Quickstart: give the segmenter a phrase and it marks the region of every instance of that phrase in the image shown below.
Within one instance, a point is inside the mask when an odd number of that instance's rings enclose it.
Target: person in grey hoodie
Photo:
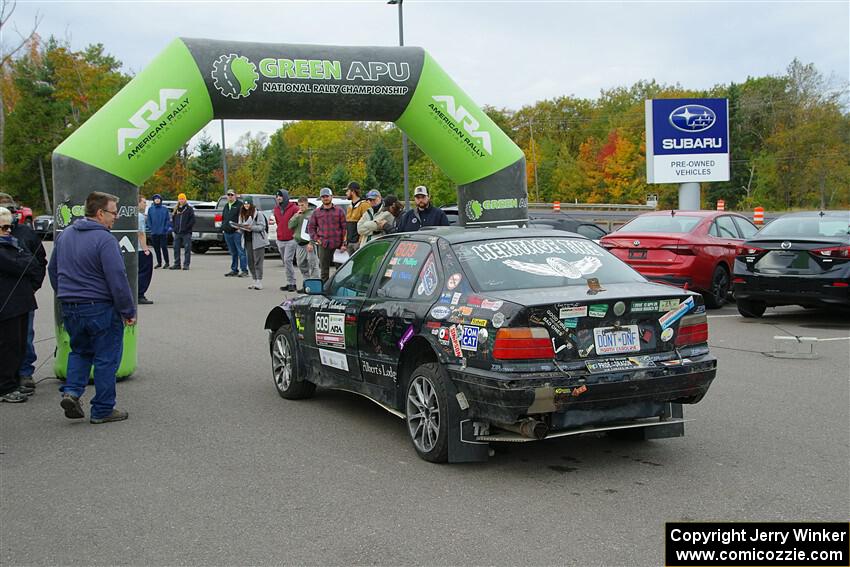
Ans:
[[[118,215],[118,197],[107,193],[93,192],[88,195],[85,205],[85,216],[57,235],[48,268],[50,282],[61,305],[62,322],[70,338],[71,351],[68,358],[67,375],[60,404],[69,419],[85,418],[80,400],[92,373],[96,392],[91,401],[91,423],[97,424],[125,420],[129,416],[126,411],[115,409],[116,387],[116,374],[122,358],[124,327],[136,324],[136,308],[118,242],[110,231]]]
[[[252,276],[253,281],[249,289],[262,290],[263,268],[265,249],[269,244],[268,235],[268,222],[264,214],[255,208],[252,196],[244,196],[243,201],[243,206],[240,212],[238,222],[230,225],[241,231],[243,248],[246,250],[249,270]]]

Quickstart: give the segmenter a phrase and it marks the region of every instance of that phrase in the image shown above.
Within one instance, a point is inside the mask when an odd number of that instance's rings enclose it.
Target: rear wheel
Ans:
[[[448,455],[448,398],[444,378],[437,363],[428,363],[417,367],[412,374],[408,383],[405,408],[408,431],[417,454],[424,460],[437,463],[446,462]]]
[[[205,244],[196,244],[192,243],[192,249],[193,253],[201,254],[205,254],[209,249],[209,245]]]
[[[704,294],[705,303],[708,308],[716,309],[721,307],[726,303],[728,294],[730,289],[730,278],[728,270],[722,265],[718,265],[715,269],[712,276],[710,291]]]
[[[762,317],[766,309],[766,305],[765,302],[761,301],[738,299],[737,302],[737,307],[740,314],[747,318],[758,318]]]
[[[278,329],[273,336],[271,347],[272,373],[276,389],[280,396],[286,399],[301,399],[311,397],[315,391],[315,384],[299,379],[295,348],[291,338],[291,328],[288,324]]]

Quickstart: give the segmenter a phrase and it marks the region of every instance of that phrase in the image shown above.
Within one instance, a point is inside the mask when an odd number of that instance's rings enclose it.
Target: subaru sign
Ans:
[[[727,99],[657,99],[646,101],[646,150],[647,178],[649,183],[685,183],[729,180],[729,127]]]

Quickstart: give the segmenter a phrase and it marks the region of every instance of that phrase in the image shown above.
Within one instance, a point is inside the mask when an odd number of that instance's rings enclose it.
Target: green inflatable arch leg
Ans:
[[[527,218],[527,195],[524,154],[422,49],[413,47],[354,47],[234,42],[187,38],[174,40],[155,60],[54,151],[52,162],[57,234],[81,215],[87,193],[97,190],[116,194],[121,200],[113,233],[121,244],[128,276],[135,291],[138,270],[136,222],[138,189],[181,146],[213,119],[342,120],[394,122],[457,183],[461,223],[469,227],[524,223]],[[68,338],[61,326],[61,306],[55,301],[57,336],[56,376],[65,377],[67,370]],[[136,329],[127,329],[119,377],[129,376],[136,368]]]

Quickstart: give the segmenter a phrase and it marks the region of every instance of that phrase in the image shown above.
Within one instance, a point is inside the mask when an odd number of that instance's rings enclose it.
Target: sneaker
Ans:
[[[138,298],[138,304],[153,304],[154,302],[144,296]]]
[[[181,268],[181,266],[179,265],[174,265],[167,268],[170,270],[180,270]]]
[[[154,269],[158,269],[162,267],[162,264],[156,264],[154,267]],[[166,266],[167,268],[167,265]]]
[[[100,424],[121,421],[128,419],[128,412],[116,409],[113,409],[110,414],[101,418],[96,418],[92,417],[89,422],[92,424]]]
[[[25,395],[17,391],[13,391],[6,394],[0,396],[0,402],[13,403],[22,403],[27,401],[28,397]]]
[[[170,266],[171,265],[167,262],[165,262],[163,266],[164,269],[168,269]]]
[[[185,265],[182,269],[186,271],[187,271],[191,268],[188,265],[186,267]]]
[[[260,280],[256,280],[258,281],[255,281],[254,289],[258,290],[262,290],[263,288],[262,282]]]
[[[297,286],[293,284],[291,284],[287,286],[287,291],[292,292],[296,292]]]
[[[250,285],[249,283],[248,289],[255,289],[255,285],[256,281],[255,279]]]
[[[24,395],[29,396],[33,395],[35,391],[35,388],[27,387],[29,386],[19,385],[16,390],[20,393]]]
[[[34,389],[36,388],[36,384],[32,376],[20,376],[20,382],[21,386]]]
[[[247,271],[243,271],[239,274],[238,278],[239,277],[245,278],[243,277],[249,277],[249,272]]]
[[[240,272],[236,271],[231,271],[229,272],[224,274],[225,277],[231,277],[238,276]]]
[[[77,419],[84,418],[85,415],[79,401],[79,398],[70,394],[64,394],[60,403],[60,406],[64,409],[66,418],[71,419]]]

